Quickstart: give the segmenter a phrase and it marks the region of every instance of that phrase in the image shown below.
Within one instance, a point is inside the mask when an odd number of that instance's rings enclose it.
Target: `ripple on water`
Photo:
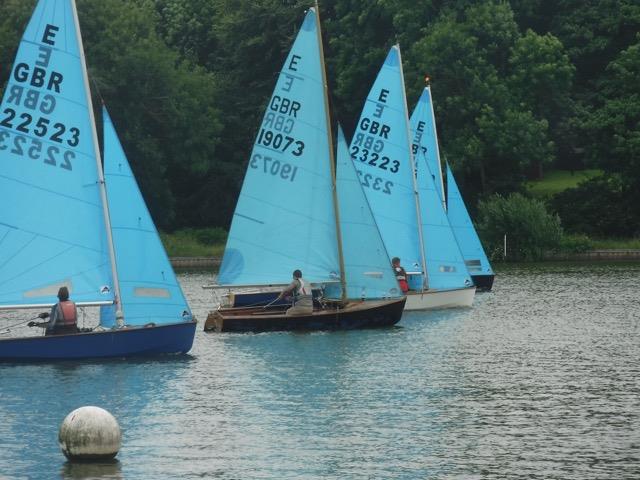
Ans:
[[[191,356],[156,360],[66,363],[54,366],[42,365],[0,366],[0,439],[0,477],[15,478],[247,478],[362,478],[531,479],[640,478],[640,347],[637,291],[638,265],[563,265],[545,264],[502,268],[493,293],[477,295],[473,309],[406,313],[401,323],[393,329],[328,333],[208,334],[198,330]],[[56,444],[58,427],[69,410],[92,403],[112,411],[123,428],[123,444],[118,463],[87,472],[65,462]],[[210,281],[209,274],[189,273],[179,275],[191,306],[201,322],[213,304],[211,293],[199,287]]]

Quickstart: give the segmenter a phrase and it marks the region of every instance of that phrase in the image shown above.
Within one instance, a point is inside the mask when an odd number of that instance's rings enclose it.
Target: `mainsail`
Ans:
[[[433,105],[430,86],[425,86],[411,117],[411,126],[413,138],[413,149],[416,154],[416,160],[423,222],[425,234],[425,243],[430,286],[434,288],[453,288],[467,286],[471,281],[470,275],[480,273],[480,263],[478,249],[485,262],[481,273],[492,273],[484,267],[488,264],[477,235],[469,217],[450,170],[447,175],[448,200],[445,196]],[[422,164],[427,164],[424,172],[420,168]],[[455,205],[449,204],[453,198]]]
[[[412,151],[415,157],[422,155],[426,158],[436,189],[446,210],[442,170],[440,160],[435,121],[430,88],[427,86],[423,91],[418,101],[410,118],[410,125],[412,136]],[[419,162],[416,162],[416,167],[419,168]]]
[[[127,325],[143,325],[148,323],[165,324],[191,320],[192,316],[182,291],[137,184],[107,110],[103,107],[104,141],[104,168],[117,269],[120,282],[120,300]],[[113,326],[114,316],[107,321],[103,315],[102,326]]]
[[[352,157],[388,254],[393,257],[400,257],[407,270],[421,272],[424,267],[416,202],[415,182],[409,141],[407,108],[405,99],[399,47],[394,45],[390,50],[382,67],[369,93],[350,146],[350,153]]]
[[[429,86],[423,92],[411,116],[412,140],[412,148],[416,154],[417,180],[419,188],[421,214],[424,236],[424,244],[429,284],[431,289],[447,289],[469,287],[472,282],[457,240],[446,213],[439,153],[434,117]]]
[[[421,218],[424,234],[425,253],[429,286],[432,289],[445,289],[462,288],[471,286],[472,282],[457,241],[446,213],[443,208],[441,198],[431,170],[424,155],[418,153],[417,158],[417,179],[419,187]]]
[[[312,7],[307,13],[296,39],[280,73],[255,141],[239,199],[234,214],[218,279],[220,285],[289,283],[293,269],[301,269],[306,279],[315,282],[337,280],[340,274],[336,237],[336,226],[332,195],[332,180],[329,166],[330,150],[318,30],[315,11]]]
[[[55,304],[58,287],[67,285],[75,302],[113,302],[114,295],[108,243],[101,197],[96,146],[93,134],[94,127],[85,78],[82,52],[74,5],[70,0],[48,1],[40,0],[22,38],[0,108],[0,267],[0,307]]]
[[[349,154],[348,147],[341,128],[339,126],[337,141],[337,190],[340,203],[340,218],[342,229],[342,241],[345,260],[345,269],[348,298],[376,299],[402,296],[389,262],[389,257],[382,240],[352,160]]]
[[[463,200],[452,172],[447,163],[447,193],[448,215],[449,220],[459,244],[460,248],[468,269],[471,275],[493,275],[494,273],[489,262]]]

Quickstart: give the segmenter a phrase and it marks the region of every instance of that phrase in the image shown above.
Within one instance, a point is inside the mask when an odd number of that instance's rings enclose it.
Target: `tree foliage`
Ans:
[[[506,234],[507,242],[507,258],[533,260],[541,258],[544,253],[558,248],[564,235],[558,216],[547,212],[545,205],[541,201],[529,199],[518,193],[507,196],[495,195],[479,203],[479,231],[490,252],[500,251]]]
[[[391,44],[401,43],[410,109],[420,93],[425,73],[430,75],[442,154],[452,165],[472,212],[479,198],[522,191],[524,178],[541,173],[543,167],[595,165],[621,181],[622,195],[640,199],[640,92],[637,79],[640,73],[640,5],[634,0],[597,0],[592,2],[533,0],[426,0],[419,2],[408,0],[323,0],[320,5],[332,109],[350,134],[353,130],[370,87]],[[279,71],[310,2],[302,0],[77,0],[94,96],[105,100],[157,225],[165,229],[201,226],[228,226],[242,181],[255,133]],[[0,89],[5,84],[21,34],[36,0],[6,0],[0,3]]]
[[[623,177],[619,175],[603,175],[583,182],[574,188],[568,189],[555,195],[551,202],[552,209],[562,218],[564,227],[571,232],[578,232],[594,236],[601,236],[605,231],[607,235],[619,237],[631,237],[640,235],[640,212],[635,196],[629,192],[629,188]]]

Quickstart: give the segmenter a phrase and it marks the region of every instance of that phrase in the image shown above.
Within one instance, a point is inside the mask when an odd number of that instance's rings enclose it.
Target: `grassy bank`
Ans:
[[[216,257],[221,258],[223,254],[226,240],[227,232],[219,228],[210,228],[206,229],[187,229],[169,233],[161,233],[162,240],[169,257]],[[562,243],[559,253],[582,253],[594,250],[640,250],[640,238],[626,239],[592,239],[583,235],[566,235]]]
[[[220,228],[207,228],[205,229],[186,229],[177,231],[170,233],[161,233],[161,238],[165,248],[169,257],[221,257],[224,250],[226,240],[227,232]]]
[[[640,238],[635,238],[631,239],[591,239],[593,249],[598,250],[616,249],[623,250],[640,250]]]
[[[603,172],[593,169],[591,170],[584,170],[572,172],[567,170],[557,170],[546,173],[543,179],[534,181],[527,182],[526,186],[528,191],[533,197],[544,200],[549,198],[555,194],[578,185],[582,181],[598,176]]]

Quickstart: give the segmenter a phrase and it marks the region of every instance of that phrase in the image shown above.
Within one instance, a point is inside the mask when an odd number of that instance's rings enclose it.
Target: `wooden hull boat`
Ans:
[[[286,310],[281,306],[234,308],[221,308],[209,314],[204,327],[204,331],[227,332],[254,332],[304,330],[342,330],[387,327],[395,325],[401,318],[406,299],[404,297],[399,299],[385,300],[350,301],[343,305],[338,302],[329,304],[321,309],[316,309],[310,314],[286,315]]]

